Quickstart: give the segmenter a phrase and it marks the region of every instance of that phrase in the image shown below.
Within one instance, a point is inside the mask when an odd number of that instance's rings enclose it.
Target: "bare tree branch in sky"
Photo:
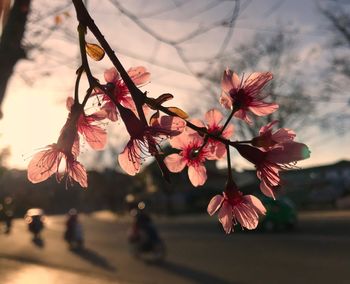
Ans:
[[[330,100],[334,96],[347,100],[347,106],[337,113],[332,114],[328,118],[323,120],[323,126],[328,129],[331,124],[340,134],[344,134],[350,125],[350,95],[348,86],[350,82],[350,13],[350,9],[344,2],[336,0],[326,4],[318,3],[318,8],[329,24],[329,29],[333,32],[332,37],[327,44],[327,48],[331,48],[333,52],[329,54],[329,66],[324,74],[325,80],[325,85],[324,90]]]
[[[167,45],[173,48],[186,69],[179,68],[165,62],[157,60],[155,55],[151,57],[137,53],[133,53],[133,49],[126,49],[122,44],[117,47],[128,56],[135,57],[159,66],[183,72],[199,78],[197,70],[190,64],[193,56],[188,52],[190,48],[186,45],[195,41],[200,37],[218,28],[222,28],[226,30],[221,43],[218,44],[217,52],[211,59],[221,56],[226,50],[233,35],[234,25],[240,11],[240,0],[213,0],[200,2],[196,1],[164,1],[159,7],[155,6],[149,11],[134,11],[127,7],[127,2],[112,0],[109,1],[120,15],[133,21],[142,32],[148,34],[161,44]],[[63,25],[69,16],[72,4],[70,0],[65,1],[53,1],[48,5],[42,1],[36,1],[32,6],[31,13],[22,21],[23,31],[13,33],[24,54],[22,58],[27,58],[32,62],[18,74],[28,85],[32,85],[40,77],[50,75],[57,65],[74,68],[74,59],[76,55],[71,52],[67,53],[47,43],[53,40],[58,40],[66,42],[67,46],[75,41],[74,25]],[[198,17],[198,21],[194,22],[193,27],[176,39],[165,36],[149,25],[147,20],[153,19],[162,15],[176,12],[183,7],[188,7],[191,12],[188,17]],[[205,13],[209,13],[222,4],[229,4],[231,11],[219,17],[214,21],[205,21],[205,17],[201,18]],[[2,49],[9,42],[7,29],[10,29],[14,22],[21,21],[17,16],[11,18],[9,23],[5,26],[2,37]],[[2,72],[0,95],[1,101],[5,94],[5,87],[13,71],[9,72]],[[18,59],[8,64],[2,64],[3,68],[8,65],[12,70]],[[1,54],[8,58],[8,52],[3,49]],[[143,1],[145,6],[150,6],[152,1]],[[13,15],[16,11],[16,5],[10,10]],[[196,4],[195,8],[191,10],[191,4]],[[24,35],[24,28],[27,23],[27,29]],[[16,4],[22,1],[17,0]]]
[[[230,57],[221,58],[216,66],[217,70],[223,70],[226,66],[227,62],[233,62],[231,68],[235,70],[241,76],[247,77],[252,70],[261,71],[271,71],[275,77],[265,89],[266,94],[270,94],[271,100],[279,103],[279,111],[262,119],[258,120],[254,119],[255,128],[247,127],[245,123],[238,122],[237,133],[238,136],[245,139],[256,135],[261,127],[274,120],[278,120],[281,127],[286,127],[299,128],[301,124],[306,125],[306,121],[310,118],[316,102],[312,100],[312,95],[306,92],[302,71],[298,65],[298,56],[294,47],[296,40],[291,33],[284,32],[282,28],[278,33],[267,35],[258,34],[250,41],[237,47]],[[216,82],[219,76],[217,71],[212,76],[207,78],[209,81]]]

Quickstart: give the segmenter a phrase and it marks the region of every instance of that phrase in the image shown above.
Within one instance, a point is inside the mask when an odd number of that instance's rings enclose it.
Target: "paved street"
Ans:
[[[299,229],[292,233],[255,233],[247,232],[224,235],[214,220],[205,216],[174,219],[157,219],[159,230],[167,245],[168,252],[167,261],[160,265],[148,264],[133,258],[129,253],[125,235],[130,223],[124,219],[119,221],[106,218],[95,218],[91,216],[82,218],[86,237],[86,250],[80,254],[68,250],[62,238],[64,228],[63,217],[48,217],[44,237],[44,246],[40,247],[34,245],[23,221],[16,219],[12,235],[0,235],[0,283],[7,284],[76,283],[80,281],[85,284],[134,283],[241,283],[279,283],[338,283],[349,283],[350,275],[350,214],[346,212],[342,214],[302,214]]]

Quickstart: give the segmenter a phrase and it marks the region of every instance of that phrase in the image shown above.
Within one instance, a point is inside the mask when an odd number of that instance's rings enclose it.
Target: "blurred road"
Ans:
[[[62,238],[64,227],[64,217],[48,217],[44,237],[44,246],[40,247],[34,245],[23,221],[15,220],[12,235],[0,235],[0,284],[51,284],[82,283],[86,284],[135,283],[210,283],[215,284],[234,283],[265,283],[274,284],[333,283],[340,284],[350,283],[350,212],[340,214],[319,214],[315,213],[303,214],[297,231],[290,233],[273,233],[239,232],[227,236],[221,231],[214,218],[210,219],[206,216],[172,219],[156,219],[159,229],[167,245],[168,251],[167,261],[161,265],[148,264],[133,258],[129,253],[126,238],[126,233],[129,226],[128,220],[124,219],[117,221],[106,218],[95,218],[91,216],[84,216],[82,220],[85,232],[87,250],[81,253],[75,253],[68,250]]]

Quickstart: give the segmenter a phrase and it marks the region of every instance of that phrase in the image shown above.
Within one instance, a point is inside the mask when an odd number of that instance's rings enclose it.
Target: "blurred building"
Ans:
[[[311,208],[318,208],[327,207],[331,208],[336,207],[341,207],[340,200],[344,198],[346,199],[350,194],[350,161],[343,160],[333,164],[297,170],[286,171],[282,175],[283,187],[283,191],[297,203],[298,207]],[[347,207],[345,203],[341,206]],[[350,201],[348,206],[350,209]]]
[[[139,198],[149,203],[152,208],[155,212],[173,214],[205,212],[209,201],[215,194],[220,194],[224,189],[227,177],[227,169],[217,169],[215,162],[206,163],[208,179],[206,183],[202,187],[194,188],[189,181],[187,174],[187,169],[180,173],[171,175],[171,184],[167,183],[162,177],[156,163],[149,164],[141,174],[145,190],[139,194]],[[277,189],[277,196],[285,196],[292,200],[298,208],[308,209],[337,208],[350,208],[350,161],[341,161],[333,164],[303,169],[299,169],[282,172],[281,176],[282,186]],[[257,179],[255,170],[246,170],[241,172],[233,172],[234,178],[241,191],[247,194],[259,193],[259,185],[260,181]]]
[[[89,185],[88,189],[83,189],[75,184],[71,187],[66,188],[64,180],[58,184],[54,176],[45,181],[37,184],[33,184],[27,180],[27,172],[23,170],[5,170],[0,178],[0,200],[7,196],[12,197],[16,208],[14,214],[17,216],[23,216],[28,208],[37,207],[44,209],[49,214],[58,214],[65,213],[71,208],[76,208],[81,212],[91,212],[97,210],[107,209],[112,211],[121,212],[125,211],[125,196],[130,192],[142,190],[138,179],[115,171],[109,170],[102,172],[89,171],[88,175]]]
[[[227,169],[218,169],[214,161],[209,161],[206,165],[208,178],[203,187],[194,188],[188,179],[187,168],[179,174],[171,174],[171,183],[168,183],[163,179],[156,163],[154,162],[145,167],[141,173],[135,177],[126,175],[112,170],[107,170],[103,172],[88,172],[89,187],[85,190],[76,185],[67,189],[63,181],[60,185],[53,176],[46,181],[38,184],[33,184],[28,181],[26,171],[14,170],[4,170],[0,178],[0,201],[8,196],[12,197],[16,209],[14,213],[17,216],[23,216],[27,209],[33,207],[40,207],[50,214],[56,214],[65,213],[69,209],[73,207],[82,212],[89,212],[105,209],[120,213],[126,212],[141,201],[145,202],[146,206],[155,213],[164,214],[205,213],[209,200],[215,195],[223,192],[227,177]],[[286,171],[281,174],[282,185],[277,191],[279,196],[288,196],[298,208],[308,209],[319,208],[350,208],[350,161],[341,161],[334,164],[303,169]],[[246,170],[241,172],[233,172],[234,178],[241,191],[246,194],[259,193],[259,181],[256,176],[256,170]]]

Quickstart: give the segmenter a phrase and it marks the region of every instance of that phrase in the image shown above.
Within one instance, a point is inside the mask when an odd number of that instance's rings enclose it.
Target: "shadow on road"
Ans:
[[[39,237],[35,237],[32,239],[32,243],[37,247],[43,249],[45,245],[45,243],[43,239]]]
[[[158,267],[165,270],[170,273],[172,273],[178,276],[181,276],[190,280],[194,282],[195,283],[202,283],[200,284],[208,283],[213,284],[211,283],[220,284],[236,284],[231,281],[229,282],[214,275],[209,274],[206,272],[187,267],[177,263],[166,261],[167,262],[159,263]]]
[[[81,248],[83,249],[77,249],[71,250],[72,252],[78,256],[94,265],[109,271],[116,271],[116,268],[109,263],[107,259],[96,252],[90,249],[86,248]]]

